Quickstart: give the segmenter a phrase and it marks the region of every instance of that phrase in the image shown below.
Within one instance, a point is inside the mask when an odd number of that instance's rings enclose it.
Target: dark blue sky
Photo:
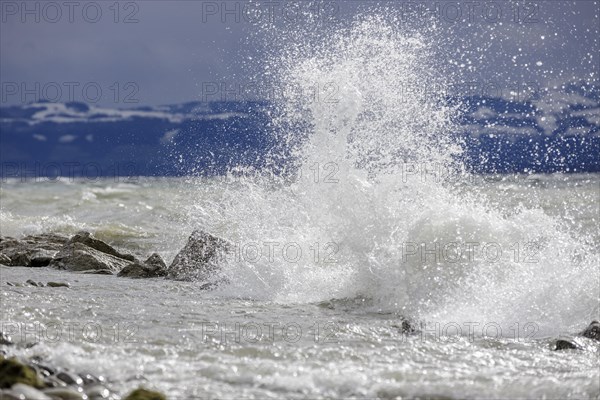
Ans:
[[[206,99],[206,89],[211,82],[222,83],[231,90],[255,81],[254,72],[260,69],[264,46],[268,46],[260,27],[274,21],[275,25],[297,24],[301,29],[325,32],[347,22],[358,12],[374,12],[387,7],[402,11],[402,25],[432,24],[429,13],[437,20],[439,37],[445,38],[440,54],[457,63],[460,79],[498,85],[504,90],[524,82],[533,82],[541,88],[576,79],[598,82],[600,22],[598,1],[453,1],[423,2],[328,1],[316,6],[306,1],[287,2],[187,1],[122,1],[115,6],[115,1],[29,2],[2,0],[0,12],[0,73],[2,84],[1,105],[18,104],[46,96],[56,101],[84,100],[111,107],[164,104]],[[250,22],[244,11],[248,11],[258,23]],[[222,92],[207,99],[219,100]],[[277,46],[285,46],[285,37]]]

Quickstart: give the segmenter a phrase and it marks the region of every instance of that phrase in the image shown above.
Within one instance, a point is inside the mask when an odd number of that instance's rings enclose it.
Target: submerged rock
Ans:
[[[195,230],[190,236],[186,245],[176,256],[168,269],[167,279],[182,280],[205,281],[214,277],[220,271],[219,262],[223,260],[230,248],[229,243],[222,239],[200,230]]]
[[[151,391],[143,388],[138,388],[125,397],[124,400],[166,400],[166,396],[161,393],[155,391]]]
[[[555,346],[555,350],[581,349],[583,348],[579,345],[573,340],[564,339],[560,339],[556,341]]]
[[[578,339],[576,336],[575,338],[559,339],[555,342],[555,346],[554,350],[566,350],[570,349],[581,350],[588,345],[585,343],[579,343],[587,339]],[[600,322],[596,321],[592,321],[583,331],[578,334],[578,336],[600,342]]]
[[[70,286],[70,284],[69,283],[61,282],[51,282],[53,281],[47,283],[48,288],[49,287],[65,287],[69,288]]]
[[[58,253],[68,240],[68,238],[61,235],[50,233],[36,235],[30,235],[20,239],[5,237],[0,241],[0,263],[11,266],[17,266],[36,267],[48,265],[51,259]]]
[[[117,275],[121,277],[138,278],[144,278],[163,277],[167,275],[167,267],[163,260],[157,253],[153,253],[147,260],[142,263],[138,262],[133,262],[122,269]]]

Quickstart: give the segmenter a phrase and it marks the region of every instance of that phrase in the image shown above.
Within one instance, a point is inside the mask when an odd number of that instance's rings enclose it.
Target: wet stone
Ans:
[[[56,374],[56,378],[57,378],[64,382],[68,385],[76,385],[78,386],[83,385],[83,379],[78,376],[78,375],[74,374],[64,371],[63,371]]]

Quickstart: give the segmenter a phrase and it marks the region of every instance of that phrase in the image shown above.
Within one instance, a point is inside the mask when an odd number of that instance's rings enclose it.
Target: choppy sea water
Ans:
[[[551,339],[580,330],[598,315],[598,276],[584,275],[559,280],[551,290],[541,283],[523,297],[520,287],[503,287],[507,296],[485,301],[456,295],[457,287],[435,287],[440,301],[422,306],[420,315],[408,315],[401,305],[388,302],[396,290],[381,284],[379,293],[369,291],[376,279],[364,287],[345,281],[351,288],[339,289],[342,273],[334,268],[332,281],[322,283],[321,295],[292,280],[309,279],[298,264],[269,253],[264,246],[260,261],[252,253],[241,253],[229,263],[268,269],[264,285],[248,290],[248,275],[240,274],[241,282],[231,275],[232,284],[211,292],[201,291],[195,283],[157,279],[135,280],[106,276],[84,275],[48,269],[1,267],[3,331],[12,331],[13,340],[22,343],[41,342],[30,349],[14,348],[10,351],[23,356],[39,355],[55,364],[106,376],[114,388],[123,392],[140,384],[156,387],[174,398],[295,398],[340,397],[557,398],[600,398],[599,350],[553,352]],[[247,190],[218,179],[159,179],[137,178],[127,182],[72,180],[52,182],[3,182],[0,194],[2,235],[16,236],[49,231],[71,234],[81,229],[91,230],[98,237],[142,257],[155,250],[169,263],[194,227],[202,227],[201,212],[188,205],[203,205],[200,196],[210,196],[210,203],[227,198],[228,191]],[[591,241],[589,257],[598,257],[599,239],[597,217],[600,175],[572,175],[480,177],[456,189],[465,194],[475,190],[503,210],[538,210],[577,236]],[[31,278],[37,281],[68,281],[72,288],[8,287],[5,282],[22,282]],[[399,331],[403,314],[422,322],[424,332],[408,336]],[[210,228],[217,234],[235,242],[235,219]],[[568,289],[571,297],[585,304],[564,303],[565,310],[555,310],[560,285]],[[437,236],[455,234],[461,222],[447,215],[455,224],[443,223]],[[495,264],[498,269],[512,264],[490,259],[473,260],[474,265]],[[472,278],[459,282],[461,291],[472,294]],[[368,279],[346,267],[341,269],[354,279]],[[537,263],[509,260],[526,270]],[[489,287],[501,287],[511,280],[509,276]],[[437,261],[452,268],[451,260],[439,256]],[[546,248],[535,259],[543,261]],[[489,276],[482,283],[498,278]],[[282,271],[276,279],[273,271]]]

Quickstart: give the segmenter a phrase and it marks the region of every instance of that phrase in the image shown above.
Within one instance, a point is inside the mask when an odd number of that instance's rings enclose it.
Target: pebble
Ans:
[[[110,397],[110,392],[106,387],[99,385],[95,385],[86,390],[86,393],[90,399],[106,399]]]
[[[0,399],[5,400],[26,400],[25,396],[23,394],[17,393],[11,390],[0,390]]]
[[[83,379],[78,376],[79,375],[72,374],[68,372],[62,371],[55,375],[56,377],[57,378],[69,385],[79,385],[77,386],[83,385]]]
[[[63,400],[87,400],[88,398],[87,394],[82,393],[71,388],[52,388],[44,390],[44,393],[49,396]]]
[[[67,385],[66,383],[52,375],[48,377],[44,378],[44,384],[49,387],[51,388],[55,388],[66,387]]]
[[[79,374],[79,375],[83,381],[83,385],[85,386],[102,382],[104,382],[104,377],[100,376],[101,377],[96,377],[96,376],[86,372],[83,372]]]
[[[49,287],[65,287],[69,288],[70,286],[70,284],[69,283],[61,282],[48,282],[47,285]]]
[[[53,400],[49,396],[30,386],[20,383],[12,385],[11,390],[14,392],[23,395],[25,399],[38,400]]]
[[[37,286],[39,285],[31,279],[27,280],[26,283],[30,285],[38,287]]]

